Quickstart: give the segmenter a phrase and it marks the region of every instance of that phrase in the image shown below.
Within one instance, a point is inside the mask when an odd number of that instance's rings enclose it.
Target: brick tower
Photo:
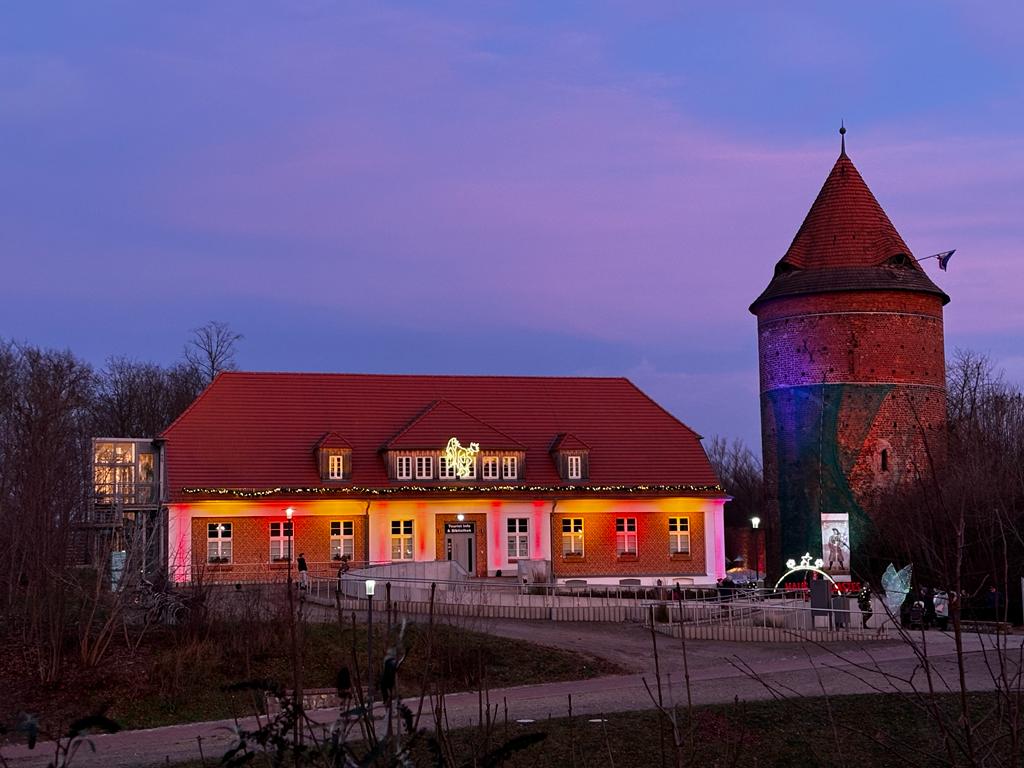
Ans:
[[[769,573],[778,575],[784,561],[809,552],[830,562],[832,524],[850,544],[854,572],[877,492],[911,481],[943,459],[946,406],[942,308],[950,299],[926,275],[846,154],[844,136],[842,151],[785,255],[776,265],[770,284],[749,308],[758,320],[760,387],[764,474],[767,503],[766,555]],[[832,564],[837,577],[850,572],[849,559],[844,569]]]

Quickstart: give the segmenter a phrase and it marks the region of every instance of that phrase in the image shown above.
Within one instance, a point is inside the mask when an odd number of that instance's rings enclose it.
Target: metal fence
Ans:
[[[708,640],[777,642],[887,639],[890,635],[884,627],[886,617],[883,611],[876,613],[864,628],[861,613],[847,597],[831,609],[811,607],[802,591],[679,589],[632,586],[577,586],[500,583],[458,579],[427,582],[413,578],[397,576],[383,581],[374,579],[374,604],[399,614],[423,615],[433,610],[436,615],[567,621],[641,622],[669,635]],[[310,579],[308,598],[333,606],[339,599],[344,611],[367,609],[366,574],[345,574],[335,579]]]

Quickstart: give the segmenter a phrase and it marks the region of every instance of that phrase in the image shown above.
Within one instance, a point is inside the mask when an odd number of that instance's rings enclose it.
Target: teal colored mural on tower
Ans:
[[[821,557],[820,513],[848,513],[852,541],[863,541],[869,519],[855,497],[848,480],[880,407],[893,389],[892,385],[821,384],[782,388],[762,393],[763,403],[769,407],[775,424],[775,448],[782,558],[799,557],[806,552]]]

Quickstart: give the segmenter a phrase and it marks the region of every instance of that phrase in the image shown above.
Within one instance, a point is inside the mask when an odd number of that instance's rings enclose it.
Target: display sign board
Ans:
[[[444,523],[444,530],[445,534],[475,534],[476,522],[453,522],[453,523]]]
[[[851,546],[848,513],[821,513],[821,532],[823,569],[835,579],[844,581],[850,579],[850,550]]]

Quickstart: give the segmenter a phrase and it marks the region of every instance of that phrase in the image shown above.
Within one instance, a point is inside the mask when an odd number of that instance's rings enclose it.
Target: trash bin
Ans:
[[[850,599],[846,595],[840,594],[834,594],[831,599],[831,604],[834,627],[836,629],[849,627],[850,622]]]

